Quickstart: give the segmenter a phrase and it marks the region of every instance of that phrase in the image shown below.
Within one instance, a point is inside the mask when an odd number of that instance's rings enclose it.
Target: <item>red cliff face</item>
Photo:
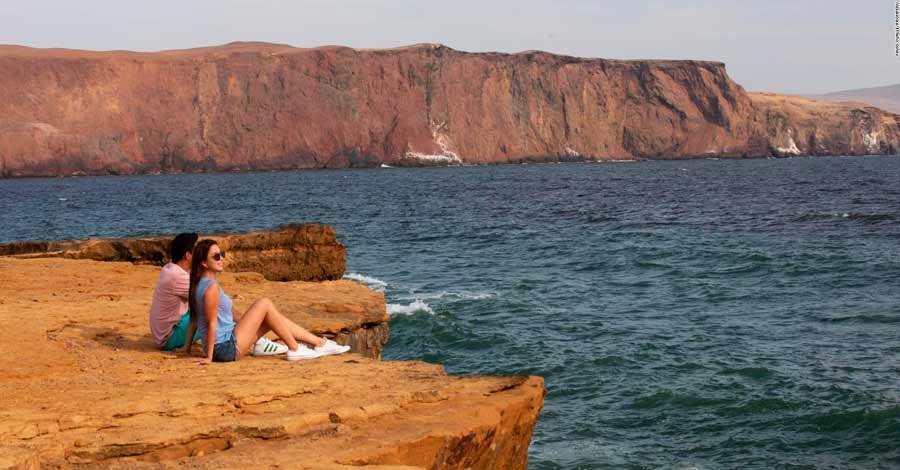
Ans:
[[[303,49],[271,44],[239,43],[219,47],[154,53],[43,50],[12,46],[0,46],[0,176],[17,176],[377,166],[382,163],[395,165],[472,164],[530,161],[759,156],[895,153],[900,149],[900,116],[872,108],[763,94],[749,94],[729,78],[722,63],[689,61],[628,61],[574,58],[535,51],[512,54],[459,52],[436,44],[385,50],[357,50],[339,47]]]

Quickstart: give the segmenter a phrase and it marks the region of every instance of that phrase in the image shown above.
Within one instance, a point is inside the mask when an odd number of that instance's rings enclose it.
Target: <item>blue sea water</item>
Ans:
[[[547,397],[530,449],[530,469],[656,468],[900,468],[900,170],[900,157],[840,157],[719,161],[704,160],[416,169],[397,169],[0,180],[0,241],[158,235],[181,231],[226,232],[265,229],[296,220],[334,225],[348,250],[348,276],[385,291],[393,318],[385,359],[416,359],[442,363],[453,374],[536,374],[546,378]]]

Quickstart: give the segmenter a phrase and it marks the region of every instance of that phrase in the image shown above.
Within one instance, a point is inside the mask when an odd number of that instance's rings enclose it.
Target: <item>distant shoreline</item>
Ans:
[[[543,165],[572,164],[603,164],[692,161],[703,160],[756,160],[779,159],[814,158],[853,158],[876,157],[900,157],[900,154],[869,154],[865,155],[796,155],[765,157],[699,156],[676,158],[649,158],[594,160],[542,161],[529,161],[452,165],[430,165],[386,167],[375,166],[365,167],[306,168],[270,169],[236,169],[226,170],[166,172],[126,173],[110,173],[74,174],[50,176],[33,175],[0,177],[0,181],[11,180],[98,177],[134,177],[157,176],[190,175],[213,175],[279,173],[357,170],[361,171],[370,170],[388,171],[406,169],[423,169],[485,167]]]

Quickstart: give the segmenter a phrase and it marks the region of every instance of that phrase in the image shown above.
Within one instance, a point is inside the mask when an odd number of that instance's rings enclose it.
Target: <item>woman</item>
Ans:
[[[206,357],[196,361],[200,364],[235,361],[243,357],[258,340],[269,331],[275,332],[288,346],[287,360],[291,361],[314,358],[326,355],[345,353],[350,347],[338,345],[333,341],[318,337],[283,316],[268,298],[255,301],[243,315],[237,315],[233,309],[232,300],[217,283],[217,276],[224,271],[224,253],[214,240],[206,239],[197,243],[192,254],[189,295],[190,325],[188,333],[192,335],[194,327],[198,328]],[[313,350],[298,341],[314,345]],[[190,344],[185,349],[189,352]]]

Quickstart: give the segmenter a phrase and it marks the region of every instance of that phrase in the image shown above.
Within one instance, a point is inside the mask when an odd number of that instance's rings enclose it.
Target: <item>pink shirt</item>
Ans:
[[[188,308],[188,298],[190,274],[175,263],[168,263],[162,269],[153,294],[150,312],[150,329],[157,346],[162,347],[171,335],[173,326],[179,322]]]

